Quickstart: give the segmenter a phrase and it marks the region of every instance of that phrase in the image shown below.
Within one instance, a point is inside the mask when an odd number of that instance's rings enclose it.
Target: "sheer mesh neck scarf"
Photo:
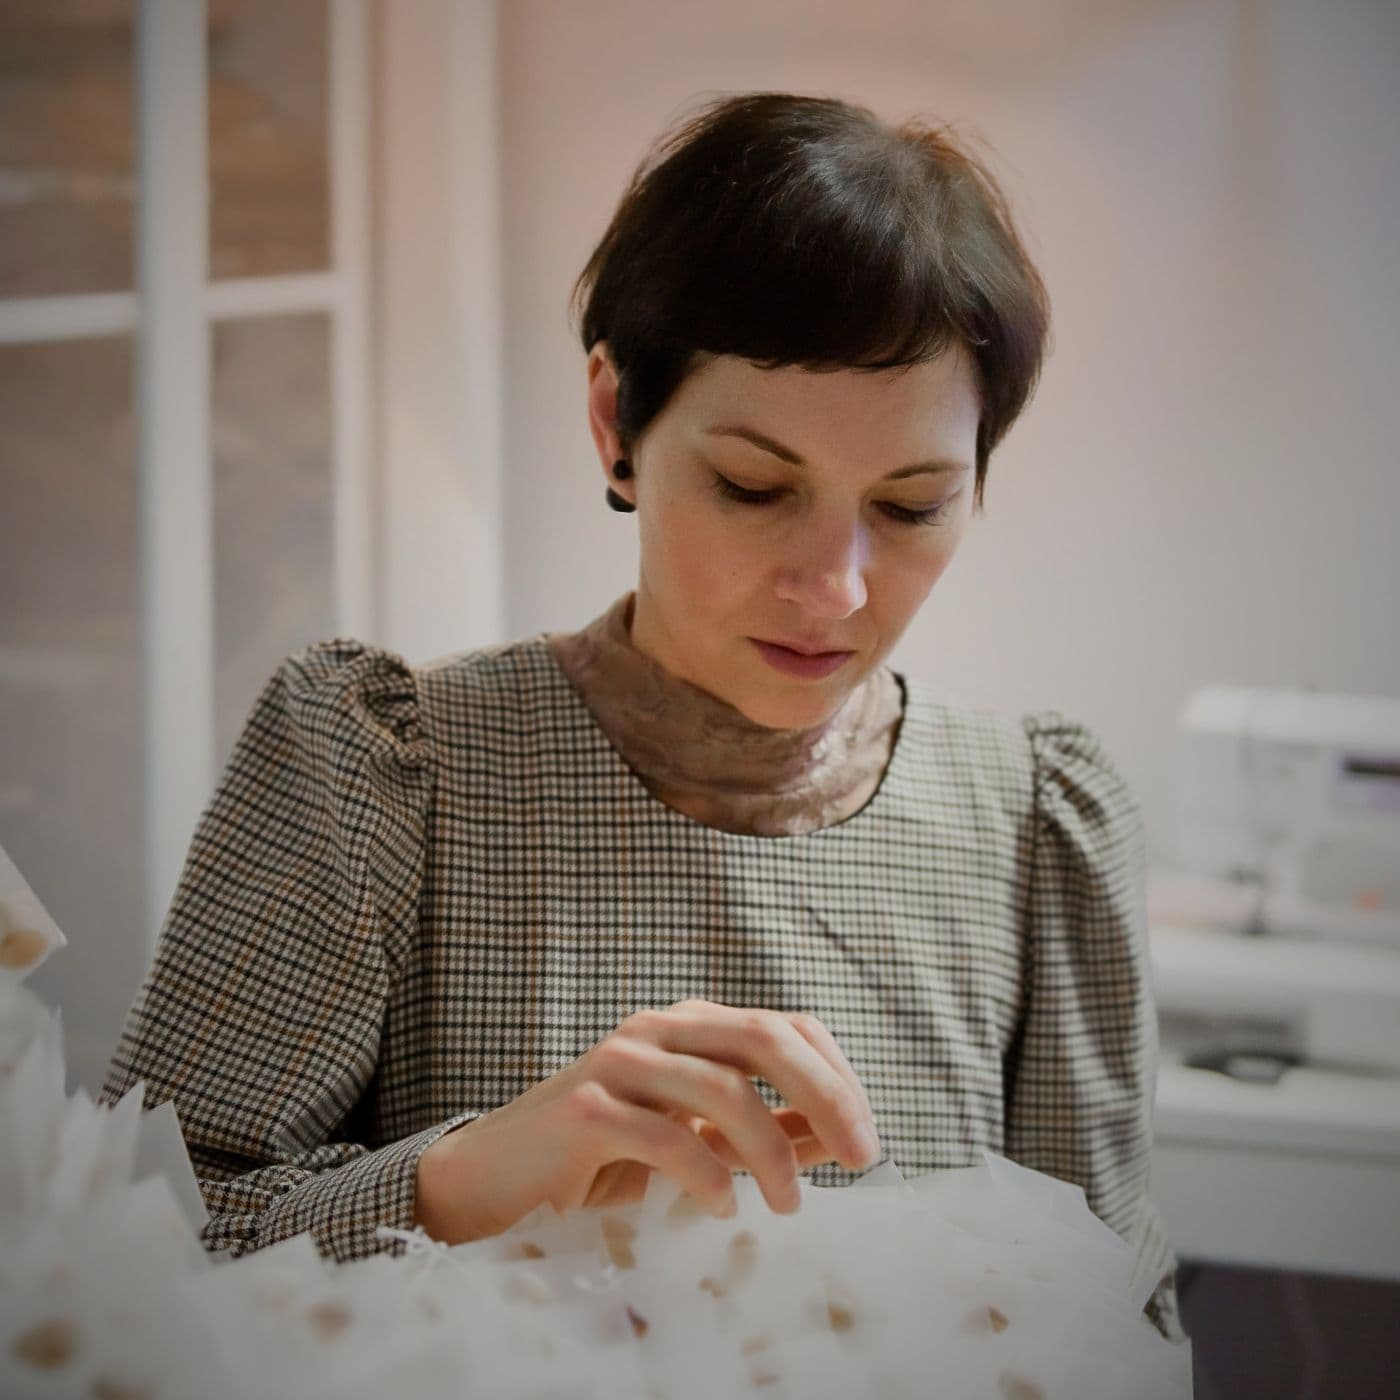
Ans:
[[[558,665],[621,757],[658,799],[709,825],[744,834],[771,836],[794,835],[836,824],[862,808],[878,786],[893,749],[903,711],[902,687],[889,667],[881,667],[862,682],[828,721],[808,729],[778,730],[759,725],[725,701],[676,676],[631,644],[630,630],[636,592],[628,592],[577,633],[547,635],[546,640]]]

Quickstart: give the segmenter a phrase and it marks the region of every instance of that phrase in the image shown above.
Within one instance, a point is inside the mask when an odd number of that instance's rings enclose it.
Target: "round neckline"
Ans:
[[[560,665],[548,643],[549,633],[540,632],[532,640],[537,653],[542,653],[552,678],[561,687],[582,717],[595,742],[601,746],[613,767],[620,770],[633,795],[633,801],[658,810],[675,824],[721,838],[770,845],[775,843],[806,841],[848,831],[856,824],[875,820],[895,797],[890,787],[904,775],[907,725],[911,707],[910,684],[901,672],[890,670],[900,689],[901,702],[900,716],[891,753],[874,791],[860,808],[837,822],[802,832],[774,835],[739,832],[706,823],[672,806],[656,796],[613,744]]]

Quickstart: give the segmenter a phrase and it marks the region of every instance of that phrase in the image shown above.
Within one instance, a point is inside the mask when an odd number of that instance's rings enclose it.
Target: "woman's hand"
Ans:
[[[867,1096],[828,1029],[812,1015],[745,1008],[692,999],[663,1010],[643,1010],[630,1016],[584,1055],[511,1102],[438,1138],[418,1159],[415,1219],[433,1238],[456,1244],[500,1233],[547,1200],[557,1210],[625,1204],[641,1199],[652,1169],[661,1170],[720,1215],[734,1214],[733,1168],[752,1171],[771,1209],[788,1214],[801,1203],[796,1173],[804,1167],[838,1159],[855,1170],[878,1161],[879,1147]],[[762,1075],[790,1105],[770,1111],[749,1079]]]

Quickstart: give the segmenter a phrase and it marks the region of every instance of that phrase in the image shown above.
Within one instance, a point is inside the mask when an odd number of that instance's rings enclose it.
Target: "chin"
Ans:
[[[753,722],[776,730],[807,729],[825,722],[839,710],[849,696],[849,691],[843,691],[838,694],[810,694],[804,697],[787,697],[770,693],[756,696],[748,703],[731,702]]]

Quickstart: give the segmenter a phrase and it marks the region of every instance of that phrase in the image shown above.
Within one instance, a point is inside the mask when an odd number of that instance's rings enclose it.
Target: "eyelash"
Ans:
[[[715,489],[722,497],[753,505],[769,505],[779,495],[778,491],[754,491],[741,487],[719,474],[714,472]],[[912,511],[885,501],[881,506],[894,519],[902,523],[914,525],[936,525],[944,513],[948,503],[944,502],[926,511]]]

